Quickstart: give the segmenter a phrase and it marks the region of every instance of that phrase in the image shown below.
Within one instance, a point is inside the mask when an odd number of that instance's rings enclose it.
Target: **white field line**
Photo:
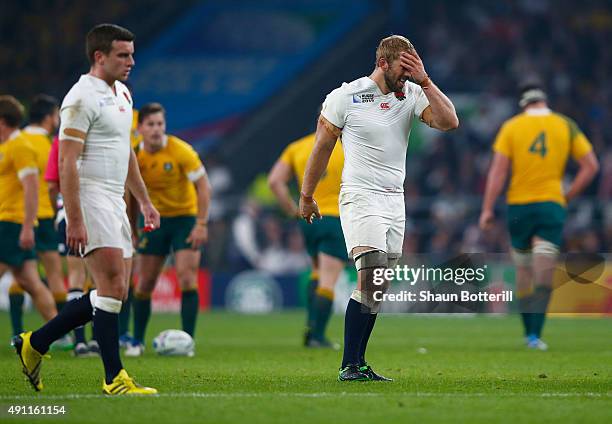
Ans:
[[[201,392],[176,392],[174,393],[162,393],[152,396],[136,396],[143,399],[156,398],[225,398],[229,399],[252,398],[272,398],[276,397],[299,398],[331,398],[354,397],[401,397],[426,398],[482,398],[493,397],[498,398],[502,397],[511,398],[515,397],[538,398],[571,398],[578,397],[601,398],[612,398],[612,392],[570,392],[564,393],[560,392],[542,393],[491,393],[429,392],[392,392],[388,393],[370,392],[329,392],[311,393],[289,392],[245,392],[241,393]],[[127,396],[110,396],[92,393],[88,394],[40,395],[0,395],[0,401],[22,401],[71,400],[104,398],[109,399],[121,399]]]

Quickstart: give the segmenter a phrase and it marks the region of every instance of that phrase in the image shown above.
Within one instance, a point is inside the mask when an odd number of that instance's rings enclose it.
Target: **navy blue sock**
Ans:
[[[539,338],[541,338],[542,331],[545,321],[546,317],[546,313],[551,296],[552,289],[542,286],[537,287],[533,296],[533,303],[535,312],[532,319],[532,332]]]
[[[80,326],[74,329],[75,343],[75,344],[82,343],[86,343],[85,336],[84,326]]]
[[[360,347],[367,327],[370,320],[370,312],[368,308],[355,300],[351,298],[347,306],[345,317],[344,342],[344,350],[342,362],[342,369],[350,364],[355,365],[359,364]]]
[[[96,308],[93,321],[96,329],[96,338],[100,348],[100,352],[104,366],[106,382],[109,385],[123,367],[120,359],[119,348],[119,339],[118,328],[119,314],[106,311]]]
[[[128,289],[128,293],[127,300],[123,301],[121,311],[119,315],[119,332],[120,336],[129,333],[129,322],[131,307],[133,296],[133,288],[131,285]]]
[[[311,333],[314,328],[315,324],[315,312],[314,305],[315,293],[318,286],[318,280],[311,278],[308,283],[307,290],[306,304],[307,314],[307,321],[306,326],[307,330]]]
[[[42,354],[47,352],[51,343],[63,336],[75,328],[83,325],[92,319],[92,308],[89,296],[85,295],[66,304],[59,314],[40,328],[32,333],[31,340],[32,347]]]
[[[369,320],[360,346],[359,357],[359,365],[366,365],[365,354],[368,342],[374,326],[378,314],[370,314]]]
[[[81,343],[85,343],[85,335],[83,326],[78,327],[74,329],[75,344]],[[69,289],[67,298],[68,302],[81,298],[84,294],[82,289]],[[88,293],[86,296],[89,297]]]

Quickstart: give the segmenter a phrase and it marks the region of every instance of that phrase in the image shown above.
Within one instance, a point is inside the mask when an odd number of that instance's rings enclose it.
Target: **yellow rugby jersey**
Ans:
[[[48,184],[44,177],[47,166],[49,154],[51,149],[52,141],[47,132],[43,128],[28,126],[22,131],[22,135],[29,140],[36,153],[39,177],[39,185],[38,208],[37,218],[42,219],[49,219],[55,216],[48,191]]]
[[[507,204],[522,204],[546,201],[552,201],[565,206],[566,202],[563,191],[562,182],[568,157],[571,155],[576,161],[592,150],[592,146],[573,120],[560,114],[543,108],[529,110],[514,117],[504,123],[497,136],[493,146],[493,150],[510,158],[511,164],[511,178],[507,196]]]
[[[197,201],[197,193],[193,182],[203,175],[203,165],[194,149],[186,142],[176,137],[168,135],[163,148],[154,153],[148,153],[141,142],[136,154],[142,176],[153,204],[163,217],[171,217],[189,215],[195,216],[198,212]]]
[[[0,221],[6,221],[20,224],[23,223],[25,213],[24,208],[24,193],[20,178],[30,174],[38,172],[38,168],[36,154],[28,139],[27,140],[19,130],[12,134],[8,140],[0,144]]]
[[[336,142],[327,167],[317,186],[313,196],[317,203],[321,214],[329,216],[339,216],[339,197],[344,159],[342,147],[340,142]],[[294,142],[287,146],[281,155],[280,160],[290,166],[297,178],[300,189],[302,185],[306,166],[309,157],[314,147],[315,141],[315,134],[313,133]]]

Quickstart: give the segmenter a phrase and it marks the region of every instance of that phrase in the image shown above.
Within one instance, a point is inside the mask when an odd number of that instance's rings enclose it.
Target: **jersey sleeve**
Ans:
[[[295,158],[295,151],[296,153],[295,143],[292,143],[284,149],[279,158],[280,161],[286,164],[292,169],[294,168]]]
[[[56,136],[53,141],[49,155],[46,169],[44,177],[46,181],[51,182],[59,182],[59,140]]]
[[[322,107],[321,115],[331,123],[341,129],[344,127],[346,119],[347,103],[347,97],[343,86],[336,89],[327,95]]]
[[[65,129],[75,129],[87,134],[91,126],[99,112],[99,108],[92,96],[88,96],[84,93],[78,90],[71,90],[65,98],[62,104],[60,112],[61,122],[59,135],[61,139],[67,139],[79,141],[79,139],[66,134]]]
[[[570,135],[571,139],[570,141],[571,151],[571,155],[574,160],[577,160],[581,158],[585,155],[593,150],[592,146],[589,141],[584,134],[577,126],[575,123],[571,122]]]
[[[499,131],[495,139],[493,146],[493,151],[499,153],[503,154],[504,156],[511,157],[512,155],[511,144],[510,131],[507,124],[504,124]]]
[[[13,160],[14,167],[20,180],[31,174],[38,174],[38,169],[35,150],[31,147],[29,143],[25,141],[20,141],[12,145],[11,150],[11,156]]]
[[[194,182],[200,178],[205,175],[205,169],[196,151],[188,144],[185,143],[181,145],[179,152],[179,161],[181,168],[187,177],[190,181]]]
[[[423,112],[429,105],[429,101],[425,95],[423,89],[419,86],[415,84],[416,87],[415,92],[415,102],[414,115],[419,118],[420,118]]]

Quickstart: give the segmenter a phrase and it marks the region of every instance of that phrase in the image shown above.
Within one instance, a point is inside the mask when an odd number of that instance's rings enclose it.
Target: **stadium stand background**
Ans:
[[[210,240],[202,264],[220,276],[259,267],[281,276],[303,272],[308,263],[296,223],[282,216],[265,185],[265,174],[286,144],[313,130],[317,108],[331,88],[371,72],[375,48],[380,38],[395,32],[404,34],[414,42],[432,79],[451,95],[459,111],[461,128],[446,135],[418,126],[413,133],[407,163],[406,193],[408,216],[404,253],[504,252],[508,245],[501,204],[496,229],[483,236],[476,227],[492,140],[501,122],[517,111],[516,88],[521,78],[539,74],[546,82],[552,108],[575,119],[593,144],[603,167],[584,197],[572,203],[563,246],[568,251],[609,252],[612,245],[612,119],[611,49],[612,7],[608,1],[584,0],[577,9],[571,1],[527,0],[498,2],[430,0],[426,1],[263,1],[87,2],[55,1],[4,2],[0,22],[0,92],[14,94],[25,102],[40,91],[61,97],[79,74],[87,71],[82,37],[93,24],[112,21],[132,29],[137,35],[136,67],[132,79],[136,104],[159,99],[169,108],[169,130],[194,143],[208,169],[214,191]]]

